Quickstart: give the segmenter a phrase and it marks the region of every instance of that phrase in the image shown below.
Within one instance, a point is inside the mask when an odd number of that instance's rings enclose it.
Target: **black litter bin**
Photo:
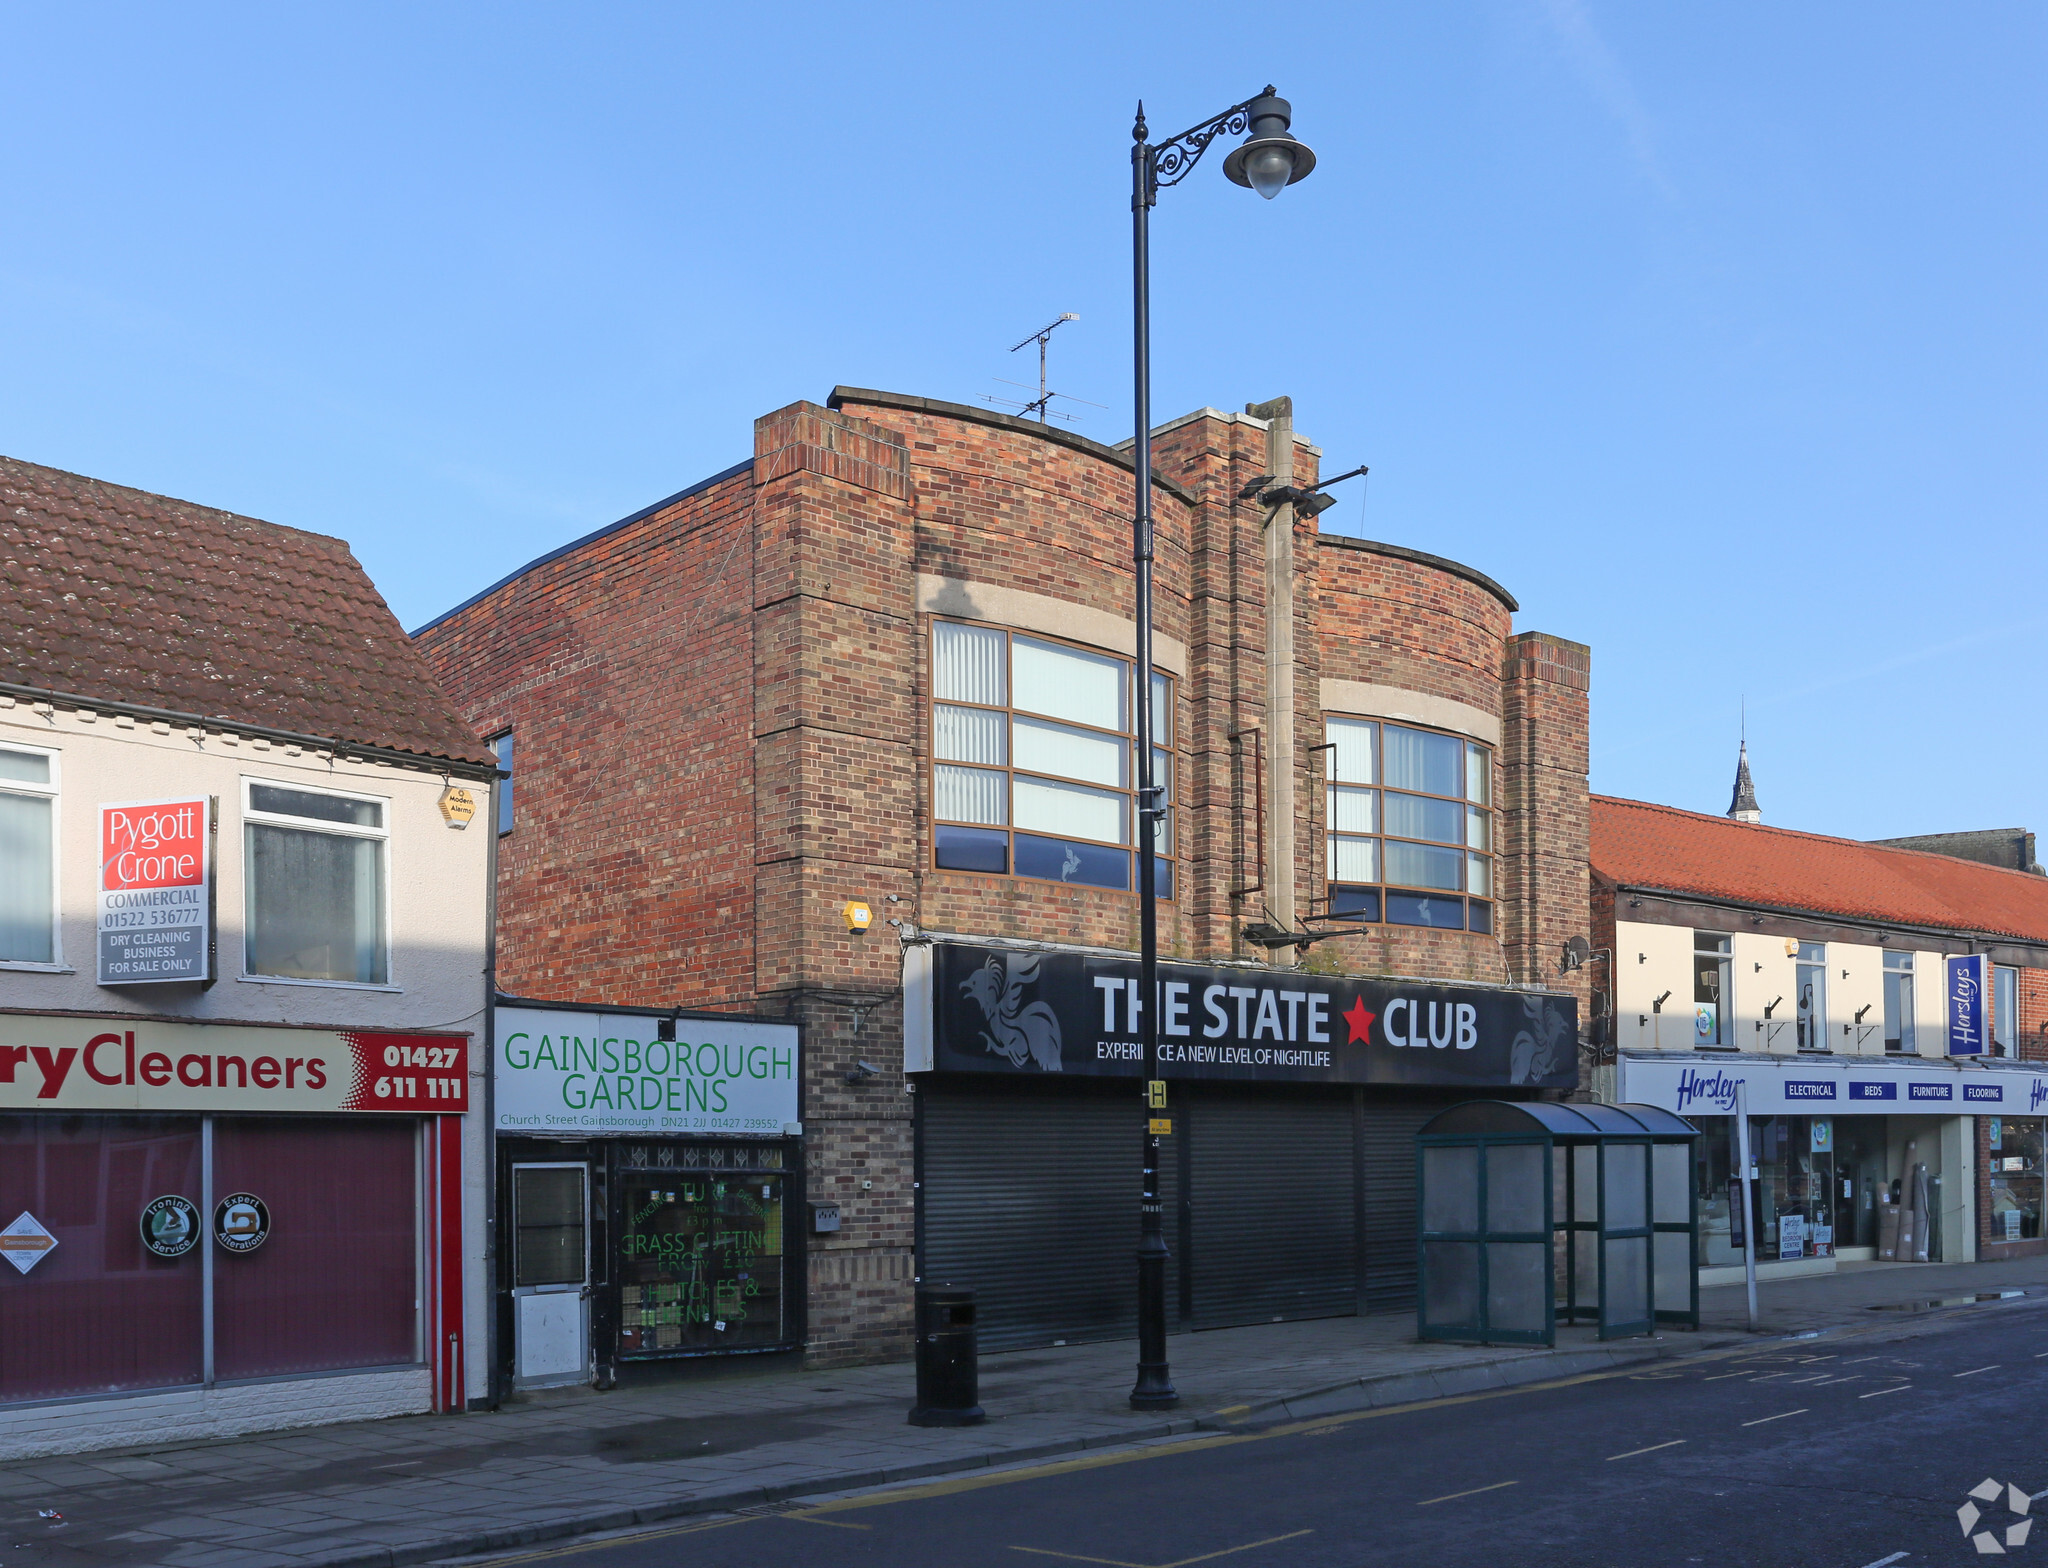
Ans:
[[[976,1298],[974,1289],[945,1284],[915,1288],[916,1342],[916,1404],[907,1418],[911,1424],[930,1427],[973,1425],[986,1420],[978,1401]]]

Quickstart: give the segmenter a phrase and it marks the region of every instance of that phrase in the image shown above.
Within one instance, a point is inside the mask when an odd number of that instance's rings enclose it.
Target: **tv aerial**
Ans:
[[[1054,416],[1072,423],[1077,417],[1048,407],[1053,399],[1060,398],[1098,408],[1105,406],[1049,390],[1047,374],[1047,347],[1053,332],[1063,323],[1080,320],[1079,314],[1068,312],[1061,315],[1045,327],[1019,341],[1009,351],[1015,353],[1036,342],[1039,352],[1039,379],[1036,398],[1019,401],[986,394],[983,400],[1014,410],[1027,417],[1035,412],[1042,425]],[[993,378],[1007,385],[1030,391],[1029,385],[1001,378]]]

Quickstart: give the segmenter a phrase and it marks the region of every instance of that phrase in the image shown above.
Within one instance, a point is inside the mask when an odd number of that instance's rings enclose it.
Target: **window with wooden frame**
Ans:
[[[964,622],[932,621],[932,746],[933,858],[937,869],[996,874],[1123,891],[1134,889],[1137,817],[1131,660],[1043,637]],[[1153,771],[1167,815],[1155,826],[1156,892],[1166,899],[1174,896],[1173,685],[1167,675],[1152,674]]]
[[[1494,870],[1491,748],[1458,736],[1366,718],[1326,715],[1326,872],[1330,914],[1368,922],[1493,932]]]

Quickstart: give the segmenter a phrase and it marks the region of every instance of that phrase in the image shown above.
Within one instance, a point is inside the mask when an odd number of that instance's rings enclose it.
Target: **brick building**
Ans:
[[[793,1019],[803,1035],[801,1166],[811,1207],[802,1223],[809,1355],[821,1362],[903,1355],[918,1269],[981,1286],[985,1345],[1128,1331],[1139,1123],[1128,1045],[1135,1037],[1129,455],[1062,430],[925,398],[843,388],[758,419],[752,458],[536,561],[414,634],[430,665],[513,771],[512,814],[501,842],[498,972],[505,993],[575,1006],[678,1008]],[[1585,929],[1587,648],[1512,625],[1515,600],[1482,572],[1411,549],[1324,534],[1278,490],[1312,483],[1319,458],[1282,398],[1236,415],[1203,408],[1157,431],[1156,745],[1172,806],[1160,840],[1162,1032],[1175,1057],[1177,1131],[1165,1165],[1181,1325],[1392,1307],[1413,1297],[1412,1131],[1435,1107],[1477,1091],[1528,1094],[1577,1084],[1576,992],[1547,978],[1561,943]],[[720,1152],[682,1148],[653,1157],[699,1166]]]
[[[2048,878],[1970,858],[1802,833],[1632,801],[1593,797],[1591,867],[1599,1097],[1656,1104],[1689,1117],[1703,1130],[1698,1163],[1702,1282],[1740,1279],[1746,1220],[1731,1188],[1736,1084],[1744,1086],[1756,1172],[1754,1224],[1761,1275],[1833,1271],[1837,1259],[1958,1262],[2041,1253],[2043,1117],[2048,1083]]]

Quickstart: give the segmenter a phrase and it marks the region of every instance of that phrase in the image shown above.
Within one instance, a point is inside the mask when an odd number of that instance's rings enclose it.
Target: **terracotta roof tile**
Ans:
[[[1949,857],[1758,825],[1658,805],[1595,795],[1591,802],[1591,863],[1594,874],[1612,883],[1884,922],[2048,941],[2048,878]]]
[[[494,759],[456,712],[345,542],[0,456],[0,681],[451,760],[488,764]]]

